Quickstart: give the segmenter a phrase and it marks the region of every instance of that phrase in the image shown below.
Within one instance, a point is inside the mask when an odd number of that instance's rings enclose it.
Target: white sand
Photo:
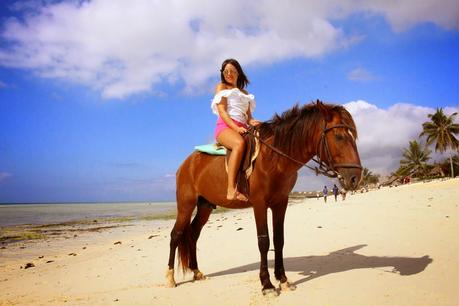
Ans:
[[[286,212],[284,262],[288,279],[298,286],[293,292],[283,292],[276,298],[263,298],[258,277],[259,256],[252,210],[235,210],[222,214],[212,215],[202,232],[198,245],[198,260],[201,271],[210,276],[206,281],[191,282],[192,274],[183,277],[176,271],[177,288],[164,287],[169,248],[169,234],[174,221],[165,221],[158,225],[154,222],[137,222],[133,226],[114,229],[101,233],[85,233],[75,238],[25,243],[25,249],[18,248],[24,244],[10,245],[0,252],[0,305],[243,305],[457,305],[459,298],[457,287],[459,280],[459,179],[438,182],[420,183],[357,194],[335,203],[331,196],[325,205],[322,199],[311,199],[290,206]],[[36,264],[33,268],[21,269],[28,261]],[[274,253],[268,252],[271,266]],[[277,284],[270,268],[272,284]]]

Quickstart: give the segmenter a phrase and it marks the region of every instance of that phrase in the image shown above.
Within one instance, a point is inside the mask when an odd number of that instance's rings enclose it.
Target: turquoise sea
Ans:
[[[137,202],[129,203],[53,203],[31,204],[0,204],[0,227],[28,224],[39,225],[60,223],[74,221],[90,221],[103,218],[132,217],[135,218],[149,217],[175,211],[176,206],[176,202]]]

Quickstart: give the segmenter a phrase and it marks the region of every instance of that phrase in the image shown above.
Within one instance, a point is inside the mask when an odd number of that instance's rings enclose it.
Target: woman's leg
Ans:
[[[237,200],[247,201],[247,198],[243,194],[239,194],[236,189],[236,180],[237,172],[240,166],[241,161],[245,148],[245,142],[242,136],[238,133],[230,128],[227,128],[220,132],[217,138],[217,141],[232,151],[228,163],[228,182],[227,199],[230,200],[239,199]]]

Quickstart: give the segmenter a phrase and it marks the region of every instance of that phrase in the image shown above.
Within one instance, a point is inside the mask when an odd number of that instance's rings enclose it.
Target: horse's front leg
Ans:
[[[259,208],[254,206],[254,211],[257,230],[258,244],[260,255],[260,270],[259,275],[262,287],[262,291],[263,295],[273,295],[277,296],[278,293],[273,285],[270,280],[270,276],[268,270],[268,264],[267,255],[269,248],[270,243],[269,238],[268,232],[267,217],[267,208],[263,207]]]
[[[280,289],[286,291],[291,290],[295,290],[296,286],[288,282],[285,272],[283,260],[284,232],[284,224],[285,214],[287,206],[288,200],[284,203],[286,204],[281,204],[272,209],[273,229],[274,236],[275,260],[275,268],[274,273],[276,278],[280,283]]]

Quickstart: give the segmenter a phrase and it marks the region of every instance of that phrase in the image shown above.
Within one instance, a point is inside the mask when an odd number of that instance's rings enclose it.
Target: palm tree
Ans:
[[[429,150],[427,146],[423,146],[415,140],[409,141],[409,147],[406,149],[404,149],[403,158],[400,162],[400,167],[397,172],[401,175],[410,175],[415,176],[424,175],[427,169],[427,162],[430,158],[431,150]]]
[[[362,186],[366,186],[370,184],[377,184],[379,181],[379,175],[372,174],[374,173],[367,168],[365,167],[363,168],[361,184]]]
[[[428,114],[428,118],[432,120],[427,122],[423,123],[423,130],[420,135],[421,136],[427,135],[427,146],[435,142],[435,151],[439,151],[440,153],[444,153],[448,148],[452,150],[457,150],[459,147],[459,142],[455,135],[459,134],[459,124],[454,123],[454,119],[457,114],[456,112],[449,116],[446,116],[443,111],[443,108],[438,108],[434,114]],[[451,176],[454,177],[454,172],[452,158],[453,152],[451,152],[450,156]]]

